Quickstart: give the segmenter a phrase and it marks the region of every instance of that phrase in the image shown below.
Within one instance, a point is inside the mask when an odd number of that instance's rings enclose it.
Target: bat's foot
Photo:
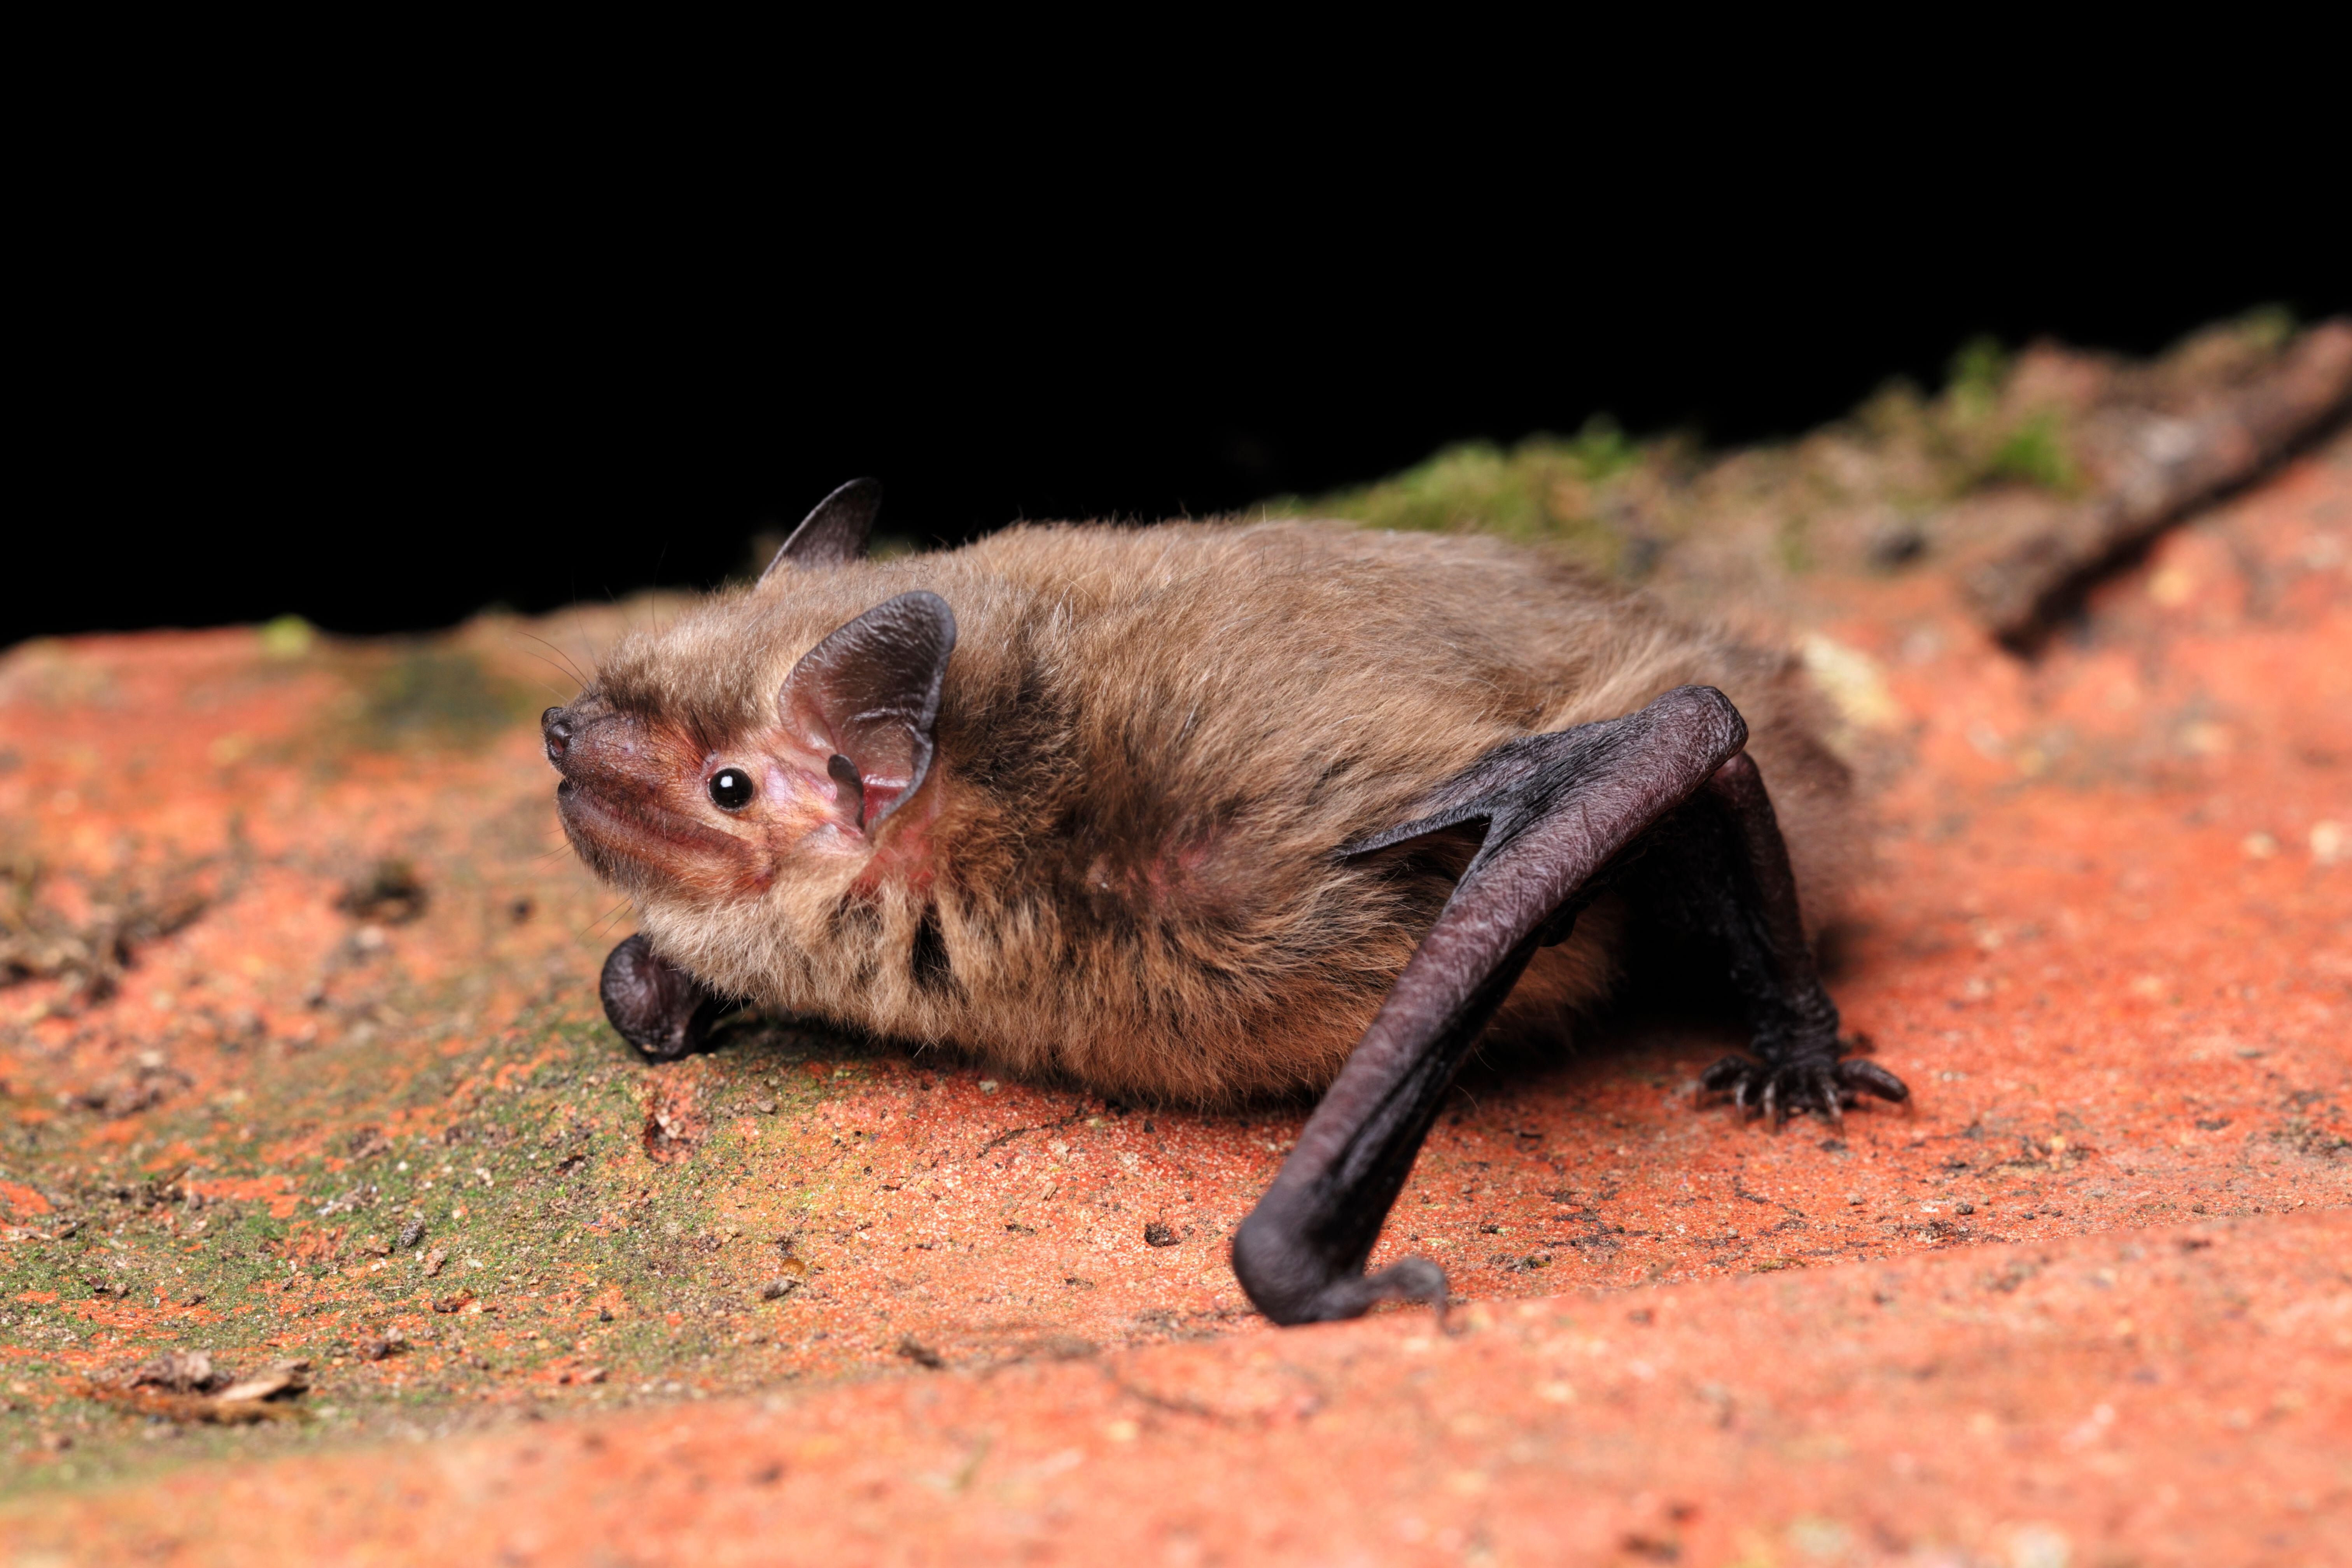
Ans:
[[[675,1060],[698,1050],[725,1003],[688,972],[655,953],[641,932],[624,941],[607,957],[600,979],[600,996],[609,1021],[626,1041],[646,1058],[658,1061]]]
[[[1727,1057],[1708,1068],[1700,1079],[1704,1089],[1727,1093],[1750,1116],[1768,1115],[1777,1129],[1792,1114],[1811,1110],[1834,1125],[1842,1125],[1843,1110],[1865,1092],[1894,1102],[1907,1100],[1910,1091],[1899,1078],[1871,1061],[1856,1058],[1839,1058],[1830,1052],[1791,1057],[1778,1062],[1761,1062],[1741,1056]]]
[[[1284,1235],[1254,1213],[1235,1235],[1233,1249],[1234,1270],[1255,1305],[1271,1320],[1283,1326],[1356,1318],[1383,1300],[1419,1301],[1433,1307],[1444,1328],[1449,1284],[1442,1268],[1430,1259],[1410,1257],[1370,1275],[1333,1271],[1294,1236]]]

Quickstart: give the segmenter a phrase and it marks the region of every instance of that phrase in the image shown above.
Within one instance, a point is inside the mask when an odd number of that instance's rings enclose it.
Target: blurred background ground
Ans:
[[[1436,1256],[1472,1303],[1454,1339],[1417,1312],[1277,1333],[1246,1311],[1223,1243],[1280,1161],[1304,1106],[1212,1117],[986,1078],[955,1061],[751,1019],[707,1056],[657,1068],[630,1059],[596,1012],[595,966],[626,926],[561,846],[531,718],[619,629],[671,613],[659,595],[398,638],[336,637],[308,623],[27,641],[0,660],[1,1009],[5,1533],[22,1561],[770,1561],[777,1552],[916,1562],[1017,1552],[1045,1560],[2105,1563],[2319,1561],[2352,1502],[2352,1281],[2341,1269],[2352,1091],[2352,445],[2323,416],[2160,535],[2099,536],[2006,626],[1987,587],[2051,565],[2014,546],[2095,522],[2179,429],[2217,430],[2314,341],[2276,312],[2226,321],[2154,362],[1990,344],[1801,438],[1728,451],[1591,423],[1561,437],[1455,448],[1382,485],[1271,503],[1400,526],[1497,528],[1787,643],[1837,700],[1841,745],[1878,792],[1880,874],[1836,952],[1840,1005],[1917,1092],[1913,1108],[1772,1132],[1700,1101],[1692,1077],[1729,1042],[1706,1020],[1628,1014],[1559,1060],[1480,1065],[1427,1148],[1381,1245]]]

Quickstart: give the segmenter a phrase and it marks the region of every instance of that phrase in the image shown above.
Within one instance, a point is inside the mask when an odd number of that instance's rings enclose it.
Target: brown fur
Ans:
[[[1826,914],[1841,879],[1847,773],[1818,742],[1813,701],[1792,661],[1671,620],[1648,601],[1607,588],[1560,564],[1486,538],[1373,532],[1337,523],[1016,527],[952,552],[776,572],[760,588],[719,595],[663,633],[635,636],[613,651],[586,702],[630,726],[629,784],[644,828],[565,814],[590,863],[631,892],[656,948],[718,989],[916,1042],[971,1049],[1017,1072],[1064,1074],[1109,1093],[1211,1102],[1326,1084],[1351,1049],[1445,897],[1459,848],[1339,862],[1336,845],[1409,818],[1421,795],[1504,740],[1625,714],[1685,683],[1719,686],[1741,710],[1780,815],[1808,916]],[[701,761],[772,743],[779,690],[797,659],[829,632],[887,598],[919,588],[940,595],[958,618],[930,776],[862,854],[812,855],[796,826],[731,822],[698,795]],[[1610,985],[1623,921],[1606,900],[1520,981],[1499,1026],[1553,1033]],[[696,835],[706,826],[732,838],[716,858]]]

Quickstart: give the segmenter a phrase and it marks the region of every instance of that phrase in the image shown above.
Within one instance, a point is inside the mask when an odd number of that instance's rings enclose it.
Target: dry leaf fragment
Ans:
[[[284,1394],[303,1392],[308,1383],[298,1374],[283,1367],[234,1383],[214,1397],[223,1405],[269,1399]]]
[[[173,1352],[142,1363],[113,1383],[82,1379],[75,1387],[82,1396],[121,1406],[134,1413],[175,1421],[230,1425],[298,1417],[301,1412],[289,1401],[308,1389],[308,1361],[280,1362],[267,1372],[244,1379],[233,1379],[215,1368],[207,1353]],[[229,1384],[216,1394],[205,1392],[223,1383]]]
[[[205,1393],[227,1379],[216,1373],[208,1352],[168,1352],[135,1367],[124,1381],[131,1387],[154,1387],[179,1394]]]

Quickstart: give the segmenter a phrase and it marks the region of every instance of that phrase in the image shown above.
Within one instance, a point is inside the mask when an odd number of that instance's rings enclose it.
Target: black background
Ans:
[[[1783,151],[1775,168],[1696,168],[1596,198],[1577,170],[1435,176],[1407,160],[1327,181],[1302,166],[1261,167],[1244,192],[1197,169],[1082,177],[1016,194],[957,166],[853,203],[753,161],[721,178],[671,181],[663,168],[549,175],[523,151],[451,177],[446,155],[415,172],[396,150],[284,161],[225,180],[163,148],[135,180],[80,192],[43,231],[43,280],[24,297],[16,579],[0,601],[0,645],[34,634],[251,621],[290,611],[343,633],[436,627],[495,603],[531,611],[654,584],[705,585],[745,566],[753,532],[788,526],[835,483],[865,473],[886,482],[885,532],[953,542],[1015,518],[1197,515],[1391,473],[1452,440],[1569,430],[1604,409],[1637,434],[1681,425],[1721,444],[1795,433],[1843,412],[1891,374],[1937,385],[1955,348],[1979,331],[2151,353],[2197,324],[2264,302],[2315,316],[2352,308],[2332,206],[2288,169],[2252,182],[2222,153],[2170,158],[2156,180],[2018,194],[2008,173],[1945,163],[1862,182],[1830,152]]]

